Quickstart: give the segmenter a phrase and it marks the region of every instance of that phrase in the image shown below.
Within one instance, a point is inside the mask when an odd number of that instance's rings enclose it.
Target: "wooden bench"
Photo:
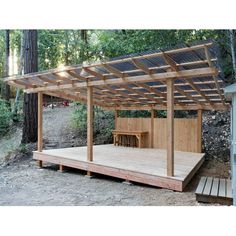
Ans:
[[[232,194],[232,187],[231,180],[227,179],[223,179],[210,177],[201,177],[200,181],[197,188],[195,192],[196,196],[196,200],[199,202],[212,203],[216,203],[226,205],[232,205],[233,201]]]
[[[113,136],[113,140],[115,147],[116,145],[120,146],[124,146],[137,147],[141,148],[144,147],[144,136],[148,134],[148,132],[146,131],[129,131],[117,130],[113,130],[112,132]]]

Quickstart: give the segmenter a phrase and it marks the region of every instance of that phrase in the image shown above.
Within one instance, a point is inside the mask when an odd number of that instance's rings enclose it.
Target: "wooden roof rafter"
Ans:
[[[191,46],[143,54],[126,56],[125,58],[119,58],[104,62],[98,62],[90,64],[65,67],[26,75],[7,78],[6,81],[11,85],[22,88],[28,93],[34,93],[38,92],[49,93],[56,93],[60,96],[69,96],[75,100],[80,95],[86,95],[88,85],[93,87],[94,98],[104,106],[114,107],[121,106],[134,107],[137,105],[146,107],[155,106],[159,108],[166,107],[166,79],[172,79],[174,84],[174,100],[176,108],[181,109],[187,105],[196,108],[210,107],[215,109],[221,107],[218,103],[219,97],[223,107],[229,106],[224,101],[224,96],[222,90],[222,80],[219,78],[217,64],[214,63],[217,59],[212,48],[213,43],[205,43],[197,45]],[[212,58],[206,53],[210,50]],[[212,83],[215,85],[213,89]],[[66,94],[62,93],[64,90]]]
[[[176,72],[180,71],[178,66],[177,66],[175,61],[166,53],[163,52],[163,56],[165,61],[169,64],[172,70],[172,71],[176,71]],[[184,77],[183,80],[184,80],[196,91],[213,107],[213,104],[209,98],[207,98],[203,92],[190,80],[186,81]],[[183,92],[184,94],[186,93],[184,92]],[[187,96],[189,96],[188,94]]]
[[[222,103],[225,104],[224,97],[223,99],[222,93],[220,89],[219,84],[218,84],[215,76],[213,76],[214,82],[215,82],[215,86],[220,96]],[[210,57],[209,52],[207,47],[204,47],[205,53],[206,58],[210,67],[213,68],[212,62]]]
[[[147,67],[146,67],[141,63],[136,60],[132,60],[132,61],[136,67],[137,67],[143,70],[145,73],[150,75],[151,78],[152,76],[152,75],[148,69]],[[178,71],[178,68],[175,63],[173,63],[167,54],[164,53],[162,54],[165,59],[172,70]],[[175,90],[183,95],[185,95],[184,91],[181,90],[183,89],[177,88],[176,89],[177,85],[176,87],[175,85]],[[200,102],[197,99],[191,98],[191,95],[186,95],[186,97],[195,101],[198,103]],[[163,84],[166,85],[166,82],[163,81],[159,81]],[[175,103],[179,103],[175,98],[174,101]],[[165,97],[167,100],[167,95]],[[142,84],[144,84],[143,82]]]

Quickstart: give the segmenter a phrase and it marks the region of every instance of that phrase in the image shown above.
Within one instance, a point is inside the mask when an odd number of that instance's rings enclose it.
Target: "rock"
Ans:
[[[230,111],[205,111],[203,114],[203,150],[206,154],[206,159],[210,159],[214,158],[219,160],[225,162],[229,161],[230,155]]]

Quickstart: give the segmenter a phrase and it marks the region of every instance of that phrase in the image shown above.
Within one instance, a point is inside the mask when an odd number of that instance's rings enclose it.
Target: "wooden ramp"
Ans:
[[[111,176],[127,180],[175,190],[179,191],[183,191],[184,187],[188,184],[191,179],[202,164],[204,160],[204,153],[196,153],[175,151],[175,158],[174,165],[175,169],[173,178],[168,176],[166,167],[167,165],[166,150],[161,149],[141,148],[136,148],[108,145],[95,145],[93,149],[94,157],[92,162],[87,161],[87,147],[68,148],[49,150],[44,150],[41,152],[33,152],[33,158],[42,161],[75,168],[92,172]]]
[[[211,203],[216,203],[226,205],[232,205],[233,201],[232,196],[232,185],[231,180],[227,179],[223,179],[210,177],[201,177],[201,178],[195,193],[196,195],[196,199],[198,202]]]

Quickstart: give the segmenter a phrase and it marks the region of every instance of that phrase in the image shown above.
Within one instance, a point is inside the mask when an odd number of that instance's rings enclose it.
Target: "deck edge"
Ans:
[[[90,162],[86,162],[82,161],[69,159],[53,155],[37,152],[33,152],[33,159],[38,160],[39,160],[51,163],[70,167],[92,172],[106,175],[123,179],[135,182],[142,183],[158,187],[165,188],[177,191],[183,191],[183,184],[181,180],[176,180],[174,179],[151,175],[144,173],[121,169],[118,168],[105,166],[98,164]]]

